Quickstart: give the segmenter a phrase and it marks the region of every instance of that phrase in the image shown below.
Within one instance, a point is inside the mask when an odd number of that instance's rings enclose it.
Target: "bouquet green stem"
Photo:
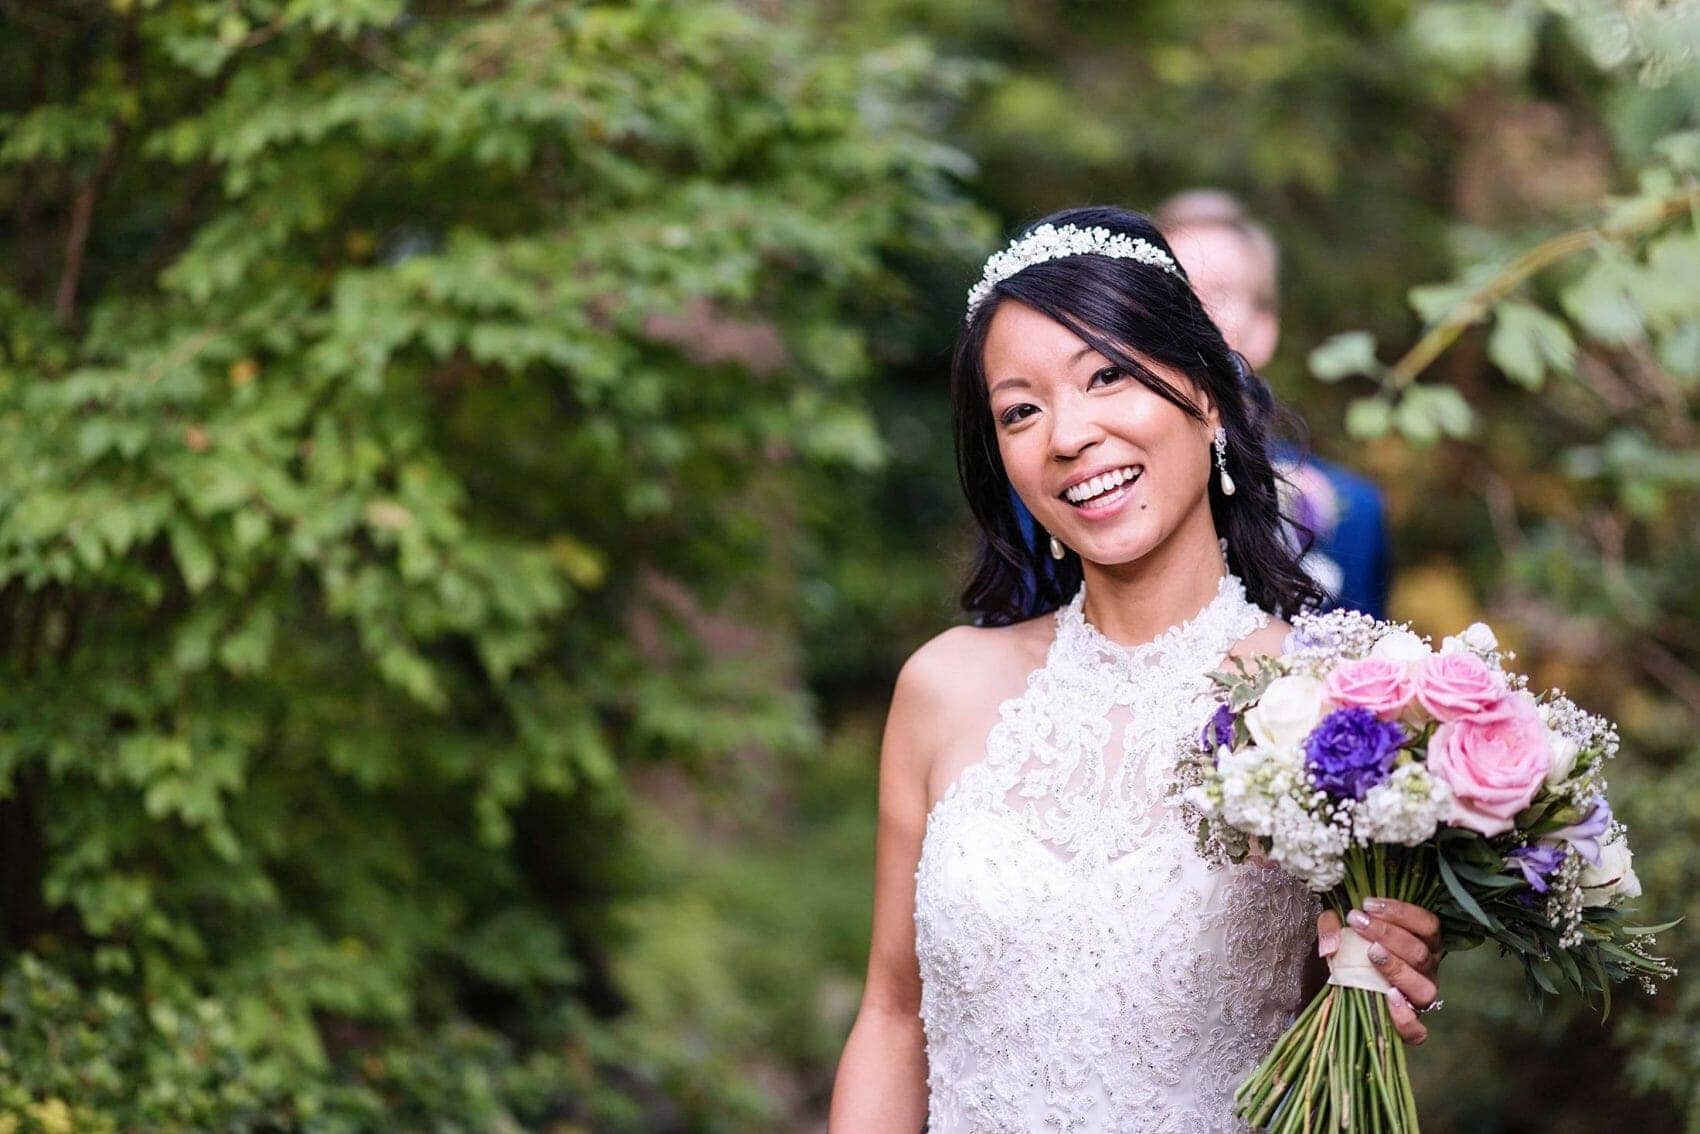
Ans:
[[[1416,1134],[1419,1128],[1403,1043],[1398,1035],[1384,994],[1369,990],[1325,984],[1236,1093],[1236,1113],[1255,1128],[1283,1134],[1365,1130],[1374,1134]],[[1366,897],[1380,896],[1423,905],[1430,905],[1439,888],[1425,847],[1410,851],[1380,845],[1350,850],[1345,858],[1346,876],[1324,899],[1342,917]]]

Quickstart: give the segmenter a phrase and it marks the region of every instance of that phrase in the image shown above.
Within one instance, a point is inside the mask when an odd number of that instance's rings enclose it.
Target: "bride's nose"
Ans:
[[[1053,455],[1058,458],[1073,457],[1104,438],[1106,434],[1096,415],[1096,407],[1087,399],[1079,397],[1066,397],[1059,400],[1052,411],[1050,442]]]

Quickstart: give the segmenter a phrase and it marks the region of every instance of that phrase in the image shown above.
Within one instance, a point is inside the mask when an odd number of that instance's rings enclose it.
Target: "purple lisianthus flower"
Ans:
[[[1293,627],[1286,637],[1287,650],[1292,651],[1305,649],[1318,644],[1314,635],[1308,632],[1307,626],[1302,623]]]
[[[1334,710],[1323,718],[1304,741],[1307,768],[1314,784],[1334,797],[1361,800],[1370,789],[1387,777],[1393,768],[1397,752],[1405,737],[1403,727],[1397,721],[1384,721],[1368,708],[1353,706]]]
[[[1201,736],[1202,744],[1213,753],[1221,746],[1232,746],[1234,716],[1228,705],[1224,704],[1218,706],[1215,712],[1206,723]]]
[[[1569,842],[1588,863],[1596,866],[1600,864],[1600,838],[1606,834],[1613,817],[1608,803],[1602,794],[1591,801],[1591,808],[1583,820],[1545,836],[1546,840]]]
[[[1507,857],[1510,864],[1520,869],[1526,881],[1535,892],[1544,893],[1548,892],[1548,880],[1559,868],[1565,858],[1565,848],[1545,842],[1516,848]]]

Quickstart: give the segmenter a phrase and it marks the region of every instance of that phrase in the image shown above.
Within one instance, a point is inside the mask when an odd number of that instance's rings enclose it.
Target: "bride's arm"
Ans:
[[[922,1130],[927,1110],[927,1068],[924,1033],[919,1013],[921,986],[915,948],[914,921],[915,876],[927,811],[926,781],[949,670],[952,632],[948,631],[913,654],[899,674],[887,718],[880,759],[873,919],[868,969],[860,1007],[839,1062],[830,1109],[829,1134]]]

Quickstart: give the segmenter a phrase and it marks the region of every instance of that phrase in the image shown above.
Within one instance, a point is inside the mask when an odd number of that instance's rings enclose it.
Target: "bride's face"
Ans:
[[[993,315],[984,347],[984,369],[1000,455],[1013,487],[1041,525],[1084,559],[1102,565],[1124,564],[1145,556],[1189,520],[1209,523],[1207,486],[1212,464],[1211,439],[1218,417],[1189,376],[1135,351],[1131,355],[1206,411],[1206,421],[1200,423],[1097,352],[1067,328],[1024,304],[1006,299]],[[1068,498],[1088,489],[1081,482],[1105,475],[1123,482],[1079,504]]]

